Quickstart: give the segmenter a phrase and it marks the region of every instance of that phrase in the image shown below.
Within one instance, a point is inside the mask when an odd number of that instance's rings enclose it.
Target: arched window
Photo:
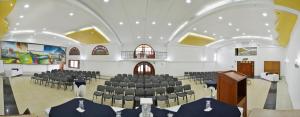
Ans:
[[[134,54],[134,58],[143,59],[154,59],[155,57],[155,53],[154,49],[150,46],[146,44],[142,44],[140,45],[135,49]]]
[[[69,54],[70,55],[80,55],[80,52],[78,48],[76,47],[74,47],[70,49]]]
[[[92,52],[92,55],[109,55],[109,53],[106,47],[102,46],[103,45],[99,45],[95,47]]]

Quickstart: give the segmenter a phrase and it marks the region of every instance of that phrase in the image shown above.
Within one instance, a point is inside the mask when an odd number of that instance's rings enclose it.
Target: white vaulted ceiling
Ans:
[[[147,42],[155,44],[179,43],[177,41],[188,32],[193,32],[213,37],[217,40],[224,39],[230,39],[237,36],[259,36],[276,38],[275,26],[276,18],[274,13],[272,0],[189,0],[192,2],[187,4],[186,0],[18,0],[15,8],[12,13],[8,16],[11,31],[18,30],[34,30],[38,33],[44,31],[52,32],[64,35],[66,32],[79,30],[81,28],[91,26],[96,26],[109,37],[112,43],[119,43],[123,44],[134,43],[143,43]],[[195,15],[200,11],[205,11],[200,16]],[[23,8],[27,3],[31,7]],[[187,25],[182,26],[186,21]],[[70,16],[70,12],[75,15]],[[261,14],[267,14],[266,17]],[[230,22],[232,26],[227,25]],[[222,16],[222,20],[218,19]],[[267,22],[269,25],[265,26]]]

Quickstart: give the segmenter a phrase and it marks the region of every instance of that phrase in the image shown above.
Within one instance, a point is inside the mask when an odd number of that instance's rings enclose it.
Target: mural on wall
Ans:
[[[257,54],[257,47],[244,47],[242,48],[235,48],[235,55],[238,56],[256,56]]]
[[[78,48],[76,47],[74,47],[70,49],[69,54],[70,55],[80,55],[80,52]]]
[[[6,64],[58,64],[62,62],[65,62],[66,56],[64,47],[60,47],[48,45],[44,45],[44,51],[28,51],[28,45],[27,43],[17,42],[1,42],[1,58],[4,62]]]
[[[95,47],[92,52],[92,55],[109,55],[109,53],[106,47],[102,46],[103,45],[99,45]]]

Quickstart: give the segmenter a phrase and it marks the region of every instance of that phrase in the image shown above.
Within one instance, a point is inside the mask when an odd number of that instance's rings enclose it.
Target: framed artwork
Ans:
[[[257,47],[243,47],[241,48],[235,48],[235,55],[238,56],[256,56],[257,54]]]

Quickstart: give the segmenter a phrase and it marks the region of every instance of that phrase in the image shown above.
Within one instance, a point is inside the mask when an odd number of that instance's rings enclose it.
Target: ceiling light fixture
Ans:
[[[265,12],[261,14],[263,15],[261,16],[267,17],[269,15]]]
[[[272,30],[268,30],[266,31],[270,33],[271,31]]]
[[[81,43],[78,41],[73,39],[60,34],[46,31],[42,31],[42,33],[55,36],[67,39],[76,43]]]
[[[241,30],[238,28],[236,28],[236,31],[239,32]]]
[[[195,27],[194,26],[193,31],[196,31],[198,29]]]
[[[24,7],[25,8],[29,8],[31,6],[29,4],[25,4]]]
[[[185,0],[186,3],[189,4],[193,1],[190,0]]]
[[[142,36],[137,36],[138,39],[142,38],[140,37]]]
[[[270,37],[256,36],[235,36],[237,37],[232,37],[232,39],[263,39],[268,40],[272,40],[274,39]]]
[[[152,25],[155,25],[157,23],[154,21],[153,20]]]
[[[242,33],[242,35],[246,35],[246,33]]]
[[[34,33],[36,31],[32,30],[20,30],[16,31],[10,31],[10,33],[14,34],[27,33]]]
[[[265,23],[265,26],[269,26],[269,23]]]
[[[168,26],[171,26],[173,24],[170,22],[168,22]]]
[[[216,34],[214,33],[211,35],[216,36]]]
[[[224,18],[221,16],[219,16],[218,19],[221,20]]]
[[[21,24],[18,22],[17,21],[16,26],[19,26]]]
[[[140,24],[140,22],[138,21],[134,22],[137,24]]]
[[[110,1],[108,0],[102,0],[106,3],[108,3]]]
[[[44,31],[48,29],[44,28],[42,30]]]
[[[206,38],[210,40],[216,40],[212,37],[211,37],[204,35],[193,33],[189,33],[185,34],[180,40],[178,40],[179,43],[186,38],[186,37],[191,35],[192,36],[201,37],[202,38]]]
[[[163,40],[164,39],[161,35],[160,39]]]
[[[152,36],[148,36],[149,39],[152,39]]]
[[[204,33],[207,33],[209,31],[205,30],[204,29]]]
[[[74,14],[75,13],[71,12],[70,11],[69,16],[74,16]]]
[[[119,22],[119,25],[123,25],[124,24],[121,20],[121,22]]]
[[[234,25],[230,22],[227,24],[230,26]]]
[[[22,15],[20,15],[19,18],[21,18],[21,19],[25,17]]]

